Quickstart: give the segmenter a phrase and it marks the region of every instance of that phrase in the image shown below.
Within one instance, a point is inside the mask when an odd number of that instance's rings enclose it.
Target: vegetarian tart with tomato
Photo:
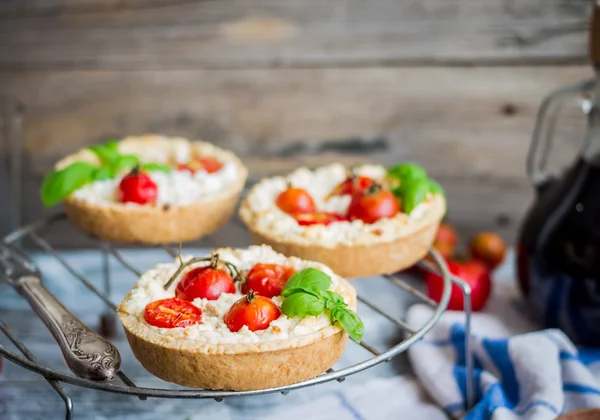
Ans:
[[[286,255],[322,262],[344,277],[355,277],[391,273],[410,267],[426,255],[434,240],[437,229],[446,211],[446,200],[442,189],[419,164],[403,163],[388,169],[380,165],[360,165],[350,170],[341,164],[332,164],[314,169],[300,168],[287,176],[280,176],[264,179],[253,187],[241,204],[240,216],[251,232],[254,243],[263,243]]]
[[[83,149],[59,161],[52,172],[45,177],[41,191],[42,202],[48,207],[63,201],[65,211],[72,223],[85,232],[97,237],[118,242],[155,244],[193,240],[219,229],[231,218],[247,177],[247,169],[234,154],[206,142],[154,135],[128,137],[120,141],[111,141]]]
[[[221,248],[204,257],[177,259],[173,262],[159,265],[142,275],[137,283],[120,304],[118,313],[134,355],[148,371],[159,378],[185,386],[237,391],[264,389],[287,385],[309,379],[324,372],[335,364],[343,353],[348,337],[360,341],[365,327],[356,313],[356,292],[350,284],[323,264],[285,256],[264,245],[240,249]]]

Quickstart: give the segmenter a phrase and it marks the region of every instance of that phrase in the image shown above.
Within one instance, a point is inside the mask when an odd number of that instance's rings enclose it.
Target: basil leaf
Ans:
[[[432,179],[429,179],[429,192],[435,194],[439,194],[443,196],[445,196],[445,192],[444,190],[439,183]]]
[[[169,172],[171,171],[171,167],[167,165],[162,164],[153,162],[146,162],[148,163],[144,163],[141,165],[141,169],[147,171],[156,171]]]
[[[286,297],[283,302],[281,308],[283,313],[287,316],[305,316],[310,315],[314,316],[318,315],[324,311],[325,307],[324,301],[318,297],[308,293],[298,292]]]
[[[111,167],[107,166],[103,166],[97,168],[93,175],[93,180],[96,181],[100,181],[110,179],[114,177],[114,172],[113,172]]]
[[[417,164],[409,163],[403,163],[393,167],[388,170],[388,175],[399,180],[404,181],[418,180],[423,179],[427,179],[427,174],[424,168]]]
[[[401,199],[402,209],[406,214],[410,214],[414,208],[418,206],[426,197],[429,190],[430,185],[429,180],[415,180],[404,185],[402,191]]]
[[[323,272],[311,267],[309,267],[294,274],[288,281],[282,290],[281,295],[285,297],[301,291],[308,291],[312,292],[322,290],[327,290],[331,283],[330,277]]]
[[[73,192],[89,182],[93,181],[97,166],[84,162],[75,162],[59,171],[54,171],[47,174],[42,183],[41,190],[41,198],[45,207],[50,207],[66,198]]]
[[[110,140],[103,144],[90,146],[89,149],[91,150],[98,156],[102,163],[111,164],[115,162],[119,157],[118,147],[118,143],[114,140]]]
[[[118,159],[114,162],[112,166],[115,173],[116,174],[122,171],[127,170],[133,169],[137,165],[139,164],[139,158],[134,155],[123,155],[118,157]]]
[[[342,307],[346,307],[347,305],[345,302],[343,297],[338,293],[327,290],[325,291],[321,291],[320,294],[325,302],[325,308],[330,309]]]
[[[333,322],[337,321],[341,325],[343,329],[347,331],[351,339],[359,343],[364,334],[364,322],[360,319],[356,313],[346,308],[342,307],[341,308],[333,309],[331,312],[330,317]]]

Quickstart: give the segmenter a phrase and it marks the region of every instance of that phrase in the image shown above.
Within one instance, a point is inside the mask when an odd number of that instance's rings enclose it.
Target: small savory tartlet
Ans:
[[[47,208],[62,201],[67,216],[74,225],[83,231],[98,238],[124,243],[140,243],[153,244],[190,241],[209,234],[221,228],[231,218],[247,177],[247,169],[234,154],[203,141],[190,141],[183,138],[154,135],[133,136],[83,149],[59,161],[52,172],[47,175],[42,185],[41,198]]]
[[[142,275],[136,285],[127,294],[118,308],[118,313],[134,355],[149,372],[164,380],[185,386],[221,390],[252,390],[273,388],[299,382],[319,375],[334,365],[342,355],[349,335],[357,341],[362,337],[364,326],[356,314],[356,292],[350,284],[323,264],[285,256],[264,245],[241,249],[219,248],[204,258],[183,257],[171,263],[160,264]]]
[[[426,255],[434,240],[437,229],[446,211],[446,202],[441,186],[427,176],[424,169],[414,164],[400,164],[388,170],[382,165],[360,165],[350,170],[341,164],[337,163],[315,169],[299,168],[289,175],[267,178],[256,184],[242,203],[238,214],[249,229],[254,243],[263,243],[286,255],[322,262],[344,277],[355,277],[391,273],[410,267]]]

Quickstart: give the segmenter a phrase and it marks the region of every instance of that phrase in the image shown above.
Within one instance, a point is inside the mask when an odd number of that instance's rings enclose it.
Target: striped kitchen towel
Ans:
[[[409,349],[409,357],[419,382],[437,403],[456,418],[503,420],[513,419],[546,420],[554,419],[563,412],[580,408],[600,406],[600,350],[576,348],[570,340],[559,330],[549,330],[535,331],[535,326],[530,324],[524,314],[504,300],[495,300],[495,308],[473,315],[471,341],[474,357],[475,406],[465,413],[466,387],[465,340],[464,313],[449,311],[443,314],[441,319],[425,337]],[[412,306],[407,315],[408,322],[414,326],[423,325],[432,316],[432,309],[422,304]]]

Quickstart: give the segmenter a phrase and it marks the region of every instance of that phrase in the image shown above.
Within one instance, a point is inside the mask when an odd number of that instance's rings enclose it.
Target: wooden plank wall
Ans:
[[[268,174],[285,172],[301,164],[315,165],[336,160],[391,163],[403,160],[419,161],[448,189],[450,219],[467,235],[479,229],[498,229],[512,242],[520,219],[533,194],[526,179],[524,162],[539,102],[553,89],[593,76],[586,57],[586,34],[590,0],[287,0],[146,0],[29,0],[0,3],[0,93],[18,97],[26,106],[23,147],[25,152],[23,220],[31,220],[43,214],[36,193],[42,175],[60,155],[110,136],[154,132],[206,139],[237,151],[250,166],[252,182]],[[554,164],[563,164],[573,159],[584,131],[584,119],[576,109],[567,109],[561,120]],[[247,240],[238,223],[234,223],[208,241],[236,244]],[[52,234],[55,243],[66,246],[80,245],[79,240],[59,229]]]

